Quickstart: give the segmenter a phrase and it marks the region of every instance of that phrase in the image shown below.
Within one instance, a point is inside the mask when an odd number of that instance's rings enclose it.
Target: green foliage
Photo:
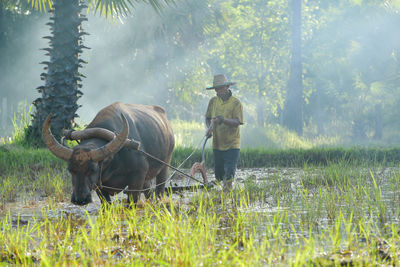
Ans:
[[[47,10],[51,10],[52,6],[52,1],[50,0],[27,0],[28,3],[31,4],[31,7],[42,12],[42,11],[46,12]]]
[[[220,3],[221,11],[225,20],[225,27],[217,27],[215,31],[220,32],[208,46],[204,48],[204,52],[209,58],[210,66],[220,72],[226,72],[231,79],[237,82],[236,86],[239,90],[238,96],[244,103],[245,112],[251,114],[250,108],[258,104],[260,108],[254,116],[254,121],[262,113],[267,112],[272,117],[277,116],[279,107],[283,106],[283,93],[281,89],[285,87],[287,78],[289,57],[289,40],[287,6],[286,1],[244,1],[225,1]]]
[[[400,17],[392,1],[357,1],[342,0],[334,4],[324,1],[308,1],[303,4],[303,26],[302,31],[303,41],[304,129],[306,133],[313,129],[313,135],[327,135],[334,139],[338,137],[342,144],[347,142],[350,137],[357,141],[385,138],[385,132],[392,126],[399,111],[397,90],[399,82],[398,69],[398,38],[390,32],[396,31],[393,25],[397,25]],[[289,55],[290,17],[287,1],[258,1],[233,0],[229,1],[215,1],[213,7],[219,15],[219,20],[215,20],[207,32],[209,40],[201,47],[197,62],[208,62],[200,66],[193,63],[193,71],[188,71],[184,81],[190,81],[191,88],[180,89],[185,82],[179,81],[176,85],[180,105],[174,100],[176,105],[183,106],[194,99],[195,92],[204,87],[204,79],[212,80],[212,73],[225,73],[238,84],[232,90],[243,102],[248,122],[264,125],[272,124],[282,119],[282,109],[285,98],[285,89],[288,81]],[[196,108],[205,108],[203,104]]]
[[[391,112],[398,113],[398,108],[396,104],[392,105],[398,85],[397,39],[390,33],[395,29],[391,27],[398,22],[399,17],[390,7],[389,1],[361,1],[356,5],[350,1],[340,1],[338,5],[318,10],[314,13],[320,24],[308,24],[315,29],[309,39],[305,40],[304,50],[305,59],[304,64],[306,69],[305,82],[305,89],[309,90],[310,102],[306,106],[306,117],[312,118],[313,122],[322,125],[334,132],[347,132],[347,135],[352,135],[355,140],[379,138],[380,125],[391,126],[387,120]],[[377,110],[378,103],[382,108],[382,113]]]
[[[258,1],[239,0],[221,1],[217,0],[201,1],[190,0],[172,5],[167,1],[150,1],[156,9],[166,3],[162,13],[147,20],[139,11],[135,14],[142,23],[126,22],[135,34],[127,36],[130,40],[119,43],[114,56],[123,49],[133,53],[132,48],[145,44],[143,49],[137,49],[134,59],[128,56],[117,73],[126,71],[128,67],[138,66],[128,71],[136,72],[140,70],[144,80],[156,80],[166,89],[159,93],[146,95],[146,103],[160,103],[166,107],[169,117],[190,120],[199,120],[203,114],[208,100],[213,94],[203,89],[212,83],[212,74],[222,72],[238,84],[232,90],[244,103],[246,123],[270,127],[281,122],[290,62],[290,13],[287,1]],[[394,139],[396,117],[399,112],[397,91],[399,82],[397,37],[391,33],[396,30],[393,25],[397,25],[400,17],[396,11],[396,1],[355,1],[341,0],[334,3],[316,0],[303,3],[303,45],[304,123],[305,137],[309,133],[339,140],[341,144],[346,143],[351,136],[356,141],[385,138],[390,130],[390,139]],[[94,1],[92,7],[102,13],[114,12],[118,15],[124,15],[133,2],[127,1]],[[30,4],[39,7],[51,2],[30,0]],[[154,78],[155,65],[162,79]],[[146,35],[136,34],[146,28]],[[5,30],[4,37],[9,38],[9,30]],[[143,69],[143,62],[148,62],[149,66]],[[110,78],[110,84],[104,87],[112,87],[112,82]],[[8,10],[9,1],[5,1]]]
[[[141,1],[135,0],[137,1],[127,0],[89,0],[89,8],[94,10],[94,12],[97,12],[106,17],[116,18],[129,15],[131,11],[135,6],[134,2],[143,2],[147,3],[153,7],[157,12],[161,12],[164,8],[164,4],[169,5],[174,3],[174,0],[147,0]]]
[[[163,13],[134,12],[138,20],[126,20],[132,34],[127,34],[127,40],[117,42],[118,48],[105,51],[117,57],[121,50],[136,57],[126,57],[116,73],[139,72],[142,80],[157,80],[157,89],[161,86],[164,90],[160,93],[140,91],[146,103],[161,104],[166,107],[169,117],[193,121],[202,118],[208,100],[214,93],[203,89],[212,83],[212,74],[226,73],[230,79],[238,83],[232,90],[244,103],[246,123],[269,127],[281,122],[290,62],[290,13],[288,1],[211,0],[205,1],[188,0],[170,5],[171,1],[145,1],[157,9],[163,5]],[[360,143],[365,143],[373,139],[396,143],[397,116],[400,112],[398,88],[399,80],[399,60],[398,37],[394,33],[400,20],[397,1],[356,1],[342,0],[334,2],[315,0],[303,2],[302,28],[304,124],[305,137],[320,135],[343,145],[351,138]],[[2,3],[1,40],[0,51],[5,57],[5,66],[11,65],[16,51],[11,49],[30,24],[32,16],[27,5],[46,10],[52,2],[47,0],[12,1],[6,0]],[[136,1],[93,1],[91,6],[101,14],[125,15]],[[11,68],[5,68],[4,77],[11,76]],[[103,86],[111,88],[113,83],[112,79],[104,79],[110,83]],[[96,58],[91,58],[95,66],[100,65]],[[274,147],[274,143],[267,140],[265,145]],[[287,147],[309,146],[301,143]],[[117,30],[111,26],[106,34]],[[35,129],[33,134],[39,135],[40,129]],[[161,74],[155,78],[155,69]],[[140,10],[146,5],[137,5]],[[146,29],[146,34],[141,34],[142,29]]]

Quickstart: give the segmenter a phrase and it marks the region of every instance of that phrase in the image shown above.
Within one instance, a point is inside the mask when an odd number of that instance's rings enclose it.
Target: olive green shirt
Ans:
[[[243,108],[241,103],[236,97],[230,96],[225,102],[219,97],[215,95],[209,102],[206,114],[206,119],[211,119],[218,116],[222,116],[225,118],[230,119],[237,118],[242,125],[243,123]],[[240,131],[239,126],[233,127],[222,123],[213,126],[213,149],[221,150],[224,151],[230,149],[240,149]]]

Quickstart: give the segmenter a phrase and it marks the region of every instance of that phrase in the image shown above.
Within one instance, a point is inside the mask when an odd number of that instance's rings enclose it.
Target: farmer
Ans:
[[[234,178],[240,151],[240,131],[239,126],[243,124],[243,108],[241,102],[236,97],[232,96],[232,91],[228,88],[235,83],[228,81],[225,75],[219,74],[214,76],[213,82],[213,86],[206,88],[208,90],[215,89],[216,95],[209,102],[206,114],[206,125],[208,129],[206,133],[207,138],[213,136],[213,148],[215,171],[215,178],[220,182],[224,181],[224,189],[231,189]]]

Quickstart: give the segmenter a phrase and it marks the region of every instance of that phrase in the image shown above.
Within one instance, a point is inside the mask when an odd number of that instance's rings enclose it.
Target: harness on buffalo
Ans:
[[[165,181],[159,184],[156,184],[156,186],[160,185],[165,184],[171,180],[176,171],[185,177],[189,178],[185,186],[173,186],[165,188],[173,192],[187,190],[194,188],[208,188],[213,186],[213,184],[208,183],[208,180],[205,167],[205,147],[209,136],[204,136],[198,145],[186,159],[182,162],[178,168],[173,166],[162,160],[148,153],[140,148],[140,143],[133,140],[127,139],[124,146],[133,149],[158,162],[174,170],[175,172]],[[189,174],[184,172],[179,169],[194,153],[199,146],[203,141],[202,150],[202,162],[195,162],[192,166]],[[123,193],[134,192],[145,192],[151,189],[146,189],[138,190],[128,189],[128,185],[124,188],[118,188],[102,185],[102,176],[104,161],[98,163],[100,168],[98,183],[94,186],[101,190],[102,188],[120,191],[121,189]],[[71,131],[64,131],[64,136],[62,139],[62,143],[64,143],[64,138],[70,140],[77,140],[71,135]],[[189,186],[189,179],[194,180],[202,185]],[[195,178],[194,176],[198,171],[202,174],[203,181]]]

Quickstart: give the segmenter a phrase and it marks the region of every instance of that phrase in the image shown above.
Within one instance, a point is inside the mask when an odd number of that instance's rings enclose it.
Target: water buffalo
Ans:
[[[91,193],[94,189],[102,201],[111,202],[110,196],[120,192],[128,185],[128,201],[137,202],[140,196],[140,190],[150,189],[151,179],[156,178],[156,194],[163,194],[168,171],[168,167],[148,157],[136,149],[131,149],[140,143],[140,149],[158,158],[165,162],[170,163],[171,158],[174,147],[174,135],[163,107],[120,103],[116,102],[102,109],[85,129],[81,131],[71,132],[67,135],[72,139],[81,139],[80,144],[72,148],[60,144],[50,132],[51,115],[48,116],[43,125],[42,134],[43,139],[49,150],[58,157],[68,162],[68,169],[72,177],[72,185],[73,189],[71,202],[78,205],[86,205],[92,201]],[[113,132],[121,131],[116,136]],[[128,140],[136,140],[134,142]]]

